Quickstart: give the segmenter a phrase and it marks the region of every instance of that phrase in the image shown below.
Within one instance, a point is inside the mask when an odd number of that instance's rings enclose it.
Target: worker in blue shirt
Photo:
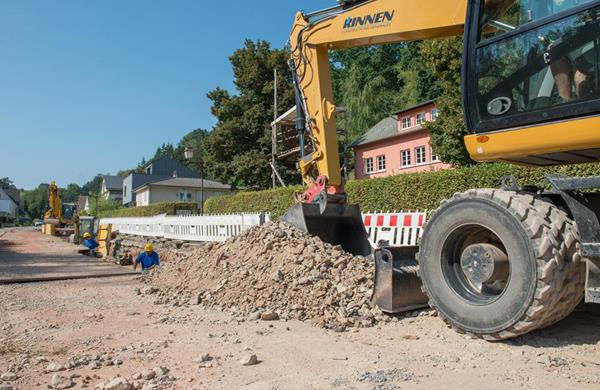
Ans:
[[[91,256],[100,257],[100,255],[96,252],[96,248],[100,247],[99,246],[99,243],[93,238],[91,233],[86,231],[83,235],[84,241],[83,240],[83,244],[87,249],[87,251],[82,251],[81,253]]]
[[[138,255],[134,262],[134,270],[136,270],[138,263],[140,263],[143,271],[148,270],[160,264],[158,254],[154,251],[154,247],[152,243],[147,243],[144,248],[144,251]]]

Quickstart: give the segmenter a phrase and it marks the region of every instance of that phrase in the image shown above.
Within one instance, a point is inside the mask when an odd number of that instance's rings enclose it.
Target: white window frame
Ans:
[[[415,165],[420,165],[425,164],[427,163],[426,154],[426,150],[425,146],[419,146],[414,148],[415,152]]]
[[[439,115],[439,112],[437,108],[433,108],[431,111],[431,121],[436,121]]]
[[[421,112],[416,115],[416,123],[417,125],[421,125],[425,123],[426,121],[426,116],[425,112]]]
[[[431,162],[438,162],[440,161],[438,157],[434,152],[433,147],[430,146],[430,150]]]
[[[372,157],[368,158],[367,157],[364,161],[364,170],[365,174],[368,174],[373,173],[374,164],[373,166],[374,161]]]
[[[385,172],[386,170],[386,156],[384,155],[378,155],[377,157],[376,155],[377,172]]]
[[[402,129],[410,128],[411,126],[411,117],[409,116],[407,116],[402,118]]]
[[[412,166],[412,161],[411,150],[409,149],[405,149],[400,151],[401,156],[401,168],[404,168]],[[405,164],[405,152],[408,159],[407,164]]]

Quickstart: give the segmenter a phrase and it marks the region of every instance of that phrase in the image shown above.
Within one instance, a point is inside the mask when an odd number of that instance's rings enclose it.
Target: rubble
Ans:
[[[71,387],[75,386],[75,382],[68,376],[61,375],[57,373],[55,373],[52,377],[50,386],[54,389],[59,389],[59,390],[71,388]]]
[[[130,390],[131,385],[126,379],[120,376],[116,376],[106,383],[102,382],[96,385],[96,389],[101,390]]]
[[[62,371],[66,370],[66,367],[57,363],[53,362],[49,364],[48,364],[45,369],[46,372],[55,372]]]
[[[17,375],[15,373],[11,372],[7,372],[0,375],[0,379],[4,381],[13,381],[17,379]]]
[[[151,272],[145,279],[151,288],[155,287],[160,290],[154,293],[156,304],[187,305],[191,302],[235,313],[238,320],[254,319],[271,320],[299,319],[312,322],[316,326],[342,331],[350,327],[368,327],[380,321],[390,321],[389,317],[371,304],[373,264],[370,260],[344,252],[341,247],[322,242],[319,238],[308,235],[291,226],[278,222],[270,222],[262,226],[250,229],[222,243],[210,243],[196,248],[183,248],[177,257],[163,264],[159,272]]]

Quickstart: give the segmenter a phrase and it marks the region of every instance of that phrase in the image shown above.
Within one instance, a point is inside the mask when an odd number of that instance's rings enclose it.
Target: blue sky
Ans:
[[[233,90],[232,74],[228,56],[243,44],[244,39],[266,39],[275,47],[284,47],[296,9],[315,10],[336,4],[333,0],[283,1],[279,0],[237,1],[191,1],[43,0],[2,0],[0,4],[0,177],[9,176],[17,186],[29,189],[53,179],[62,187],[70,183],[83,184],[97,173],[111,173],[134,166],[144,157],[151,156],[161,143],[178,141],[182,135],[196,128],[211,128],[215,122],[206,93],[218,86]]]

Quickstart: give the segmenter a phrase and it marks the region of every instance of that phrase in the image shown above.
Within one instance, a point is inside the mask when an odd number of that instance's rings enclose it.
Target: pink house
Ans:
[[[389,176],[407,173],[445,169],[451,168],[450,165],[440,162],[429,144],[430,136],[423,124],[428,121],[435,121],[437,117],[437,110],[434,101],[429,101],[396,113],[392,116],[385,118],[367,132],[353,144],[355,156],[356,179],[365,179]]]

